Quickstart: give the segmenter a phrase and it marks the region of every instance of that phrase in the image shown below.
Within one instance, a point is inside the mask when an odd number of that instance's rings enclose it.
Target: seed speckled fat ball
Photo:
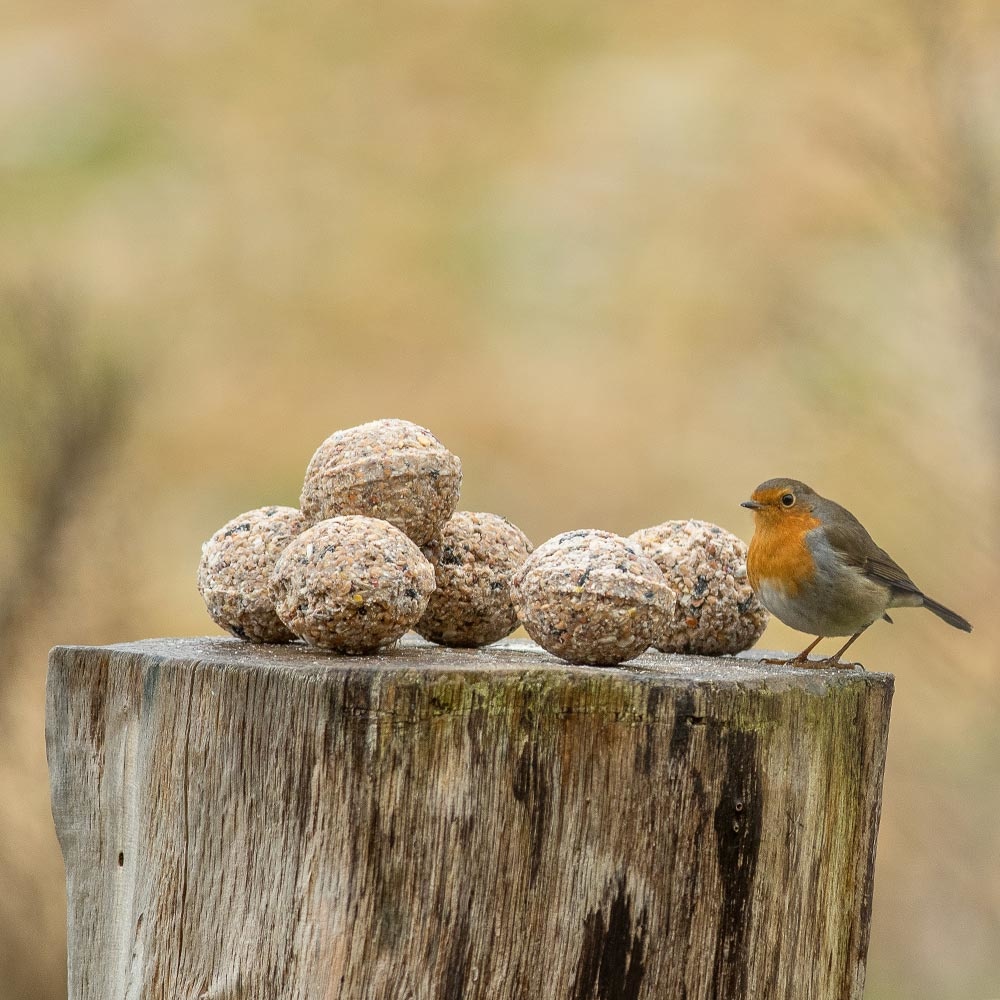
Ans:
[[[654,559],[677,596],[677,603],[667,627],[653,644],[663,652],[690,653],[706,655],[728,655],[747,649],[757,641],[765,629],[769,616],[753,592],[746,575],[747,547],[741,539],[717,525],[698,520],[672,520],[634,533],[630,537]]]
[[[418,545],[429,543],[457,507],[462,480],[461,463],[429,430],[404,420],[382,419],[337,432],[323,442],[312,457],[306,473],[300,502],[303,513],[310,523],[342,515],[360,515],[383,519],[396,526]]]
[[[468,647],[486,645],[507,636],[518,624],[510,593],[510,583],[513,575],[532,551],[531,543],[521,530],[498,514],[459,511],[445,523],[439,536],[423,547],[422,551],[434,567],[437,586],[415,630],[426,639],[443,645]]]
[[[271,574],[271,590],[278,615],[294,633],[312,645],[344,654],[366,654],[392,644],[419,620],[434,589],[434,569],[413,542],[394,526],[381,519],[352,515],[323,520],[299,535],[283,552]]]
[[[199,590],[214,621],[239,638],[257,642],[278,643],[291,641],[294,637],[276,613],[269,589],[270,574],[282,551],[307,526],[299,510],[283,506],[268,506],[246,512],[231,520],[203,544],[197,579]]]
[[[575,530],[558,535],[538,547],[513,578],[512,593],[517,614],[530,636],[547,651],[575,664],[612,665],[640,655],[663,631],[672,609],[675,598],[658,567],[636,544],[610,532],[595,530]]]

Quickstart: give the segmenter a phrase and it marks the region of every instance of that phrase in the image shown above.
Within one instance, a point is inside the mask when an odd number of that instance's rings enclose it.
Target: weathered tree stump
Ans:
[[[568,667],[526,642],[456,652],[409,640],[387,655],[362,659],[328,657],[301,646],[262,647],[225,639],[172,639],[105,647],[59,647],[50,656],[47,732],[53,811],[68,874],[70,1000],[121,998],[324,998],[328,1000],[709,1000],[845,1000],[862,996],[892,677],[857,671],[815,671],[763,665],[751,657],[715,659],[648,654],[625,668]]]

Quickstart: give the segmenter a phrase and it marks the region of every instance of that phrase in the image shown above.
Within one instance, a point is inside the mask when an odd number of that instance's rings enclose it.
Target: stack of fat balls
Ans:
[[[410,628],[433,643],[461,647],[484,646],[507,636],[520,624],[545,650],[574,664],[612,665],[633,658],[652,646],[662,651],[718,655],[733,654],[754,645],[768,619],[746,579],[744,542],[720,527],[700,521],[670,521],[625,537],[598,530],[567,531],[535,549],[522,531],[498,514],[457,510],[462,482],[461,462],[429,430],[404,420],[382,419],[337,432],[319,446],[307,468],[298,509],[272,505],[249,511],[224,524],[203,546],[197,584],[214,621],[237,637],[251,642],[282,643],[300,639],[317,648],[340,654],[367,655],[391,646]]]

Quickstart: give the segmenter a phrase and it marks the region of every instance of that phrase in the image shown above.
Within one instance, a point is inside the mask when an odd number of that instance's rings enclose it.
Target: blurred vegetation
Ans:
[[[61,568],[61,535],[76,503],[99,471],[97,464],[110,448],[115,435],[123,430],[125,386],[117,363],[88,356],[76,328],[71,306],[51,291],[40,288],[0,290],[0,359],[5,375],[4,391],[0,397],[0,462],[8,473],[7,488],[0,500],[0,518],[10,529],[4,536],[0,581],[0,643],[6,650],[15,647],[26,620],[51,589]]]
[[[996,618],[1000,460],[1000,7],[989,0],[745,4],[721,0],[683,9],[596,2],[310,4],[96,5],[10,0],[0,41],[0,423],[3,670],[0,685],[0,998],[64,996],[63,877],[48,810],[43,734],[45,656],[49,646],[211,631],[193,583],[200,543],[233,514],[267,502],[294,503],[312,449],[332,430],[381,415],[426,423],[465,461],[464,506],[506,513],[537,542],[571,526],[627,531],[671,517],[702,516],[749,538],[750,520],[737,505],[761,479],[792,474],[851,507],[922,587],[976,623],[968,638],[923,613],[904,611],[857,647],[869,666],[897,671],[866,996],[871,1000],[963,1000],[1000,994],[1000,688]],[[764,644],[798,650],[802,637],[774,624]]]
[[[125,384],[118,363],[88,354],[72,306],[49,288],[40,285],[21,289],[0,289],[0,359],[5,383],[0,398],[0,465],[5,471],[5,488],[0,497],[0,521],[9,528],[0,539],[0,642],[7,668],[0,673],[0,701],[5,737],[0,748],[0,787],[4,836],[0,838],[0,883],[9,888],[0,897],[0,992],[9,997],[31,996],[39,982],[47,985],[46,995],[65,993],[53,955],[62,935],[59,881],[51,864],[34,867],[35,845],[51,843],[43,781],[37,769],[42,733],[39,727],[37,688],[28,695],[26,718],[24,684],[38,681],[37,650],[30,636],[32,625],[58,588],[64,567],[63,547],[79,502],[106,471],[103,465],[124,425]],[[39,947],[39,920],[43,922],[48,950]]]

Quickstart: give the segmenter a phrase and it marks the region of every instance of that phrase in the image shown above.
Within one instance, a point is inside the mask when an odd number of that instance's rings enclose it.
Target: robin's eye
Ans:
[[[787,507],[791,507],[795,503],[795,499],[794,495],[790,493],[785,493],[781,498],[781,502],[783,506]]]

